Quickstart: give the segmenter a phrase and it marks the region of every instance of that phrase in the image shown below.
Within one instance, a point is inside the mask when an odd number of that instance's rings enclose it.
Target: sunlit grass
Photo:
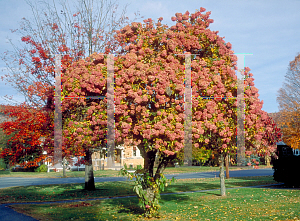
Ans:
[[[257,188],[243,188],[227,190],[227,197],[219,197],[219,191],[215,191],[170,195],[162,195],[160,200],[161,210],[161,218],[151,220],[242,220],[300,220],[300,190]],[[139,200],[136,198],[124,198],[122,199],[116,199],[102,200],[72,203],[39,205],[16,205],[12,208],[25,212],[29,215],[42,220],[123,220],[148,220],[141,217],[141,211],[137,205]]]

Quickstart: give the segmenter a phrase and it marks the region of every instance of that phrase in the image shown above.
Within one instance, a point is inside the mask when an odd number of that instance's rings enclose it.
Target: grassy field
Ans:
[[[174,184],[168,186],[163,193],[169,193],[182,192],[181,194],[169,195],[162,195],[160,201],[162,218],[150,219],[151,220],[262,220],[300,220],[300,189],[294,189],[247,188],[227,189],[227,197],[219,197],[220,190],[203,192],[187,193],[183,193],[187,191],[195,191],[213,189],[219,188],[219,178],[211,178],[207,179],[191,179],[179,180]],[[141,217],[141,211],[138,206],[138,199],[135,197],[131,198],[109,199],[54,204],[25,204],[12,206],[15,210],[34,217],[40,220],[132,220],[146,220]],[[79,199],[89,199],[122,196],[135,196],[133,189],[133,182],[127,181],[122,182],[112,182],[96,183],[96,191],[87,191],[83,190],[83,185],[79,184],[52,185],[23,187],[13,187],[0,190],[0,203],[19,202],[38,202],[64,200]],[[263,177],[251,177],[233,178],[226,180],[226,187],[230,188],[277,183],[270,175]]]
[[[62,173],[62,172],[39,173],[35,172],[18,172],[0,171],[0,177],[24,177],[45,178],[61,178],[63,174]],[[204,172],[219,171],[219,167],[206,167],[193,166],[189,167],[179,167],[177,168],[173,167],[169,167],[165,169],[164,174],[172,174],[187,173],[200,172]],[[120,171],[110,170],[103,170],[99,171],[94,171],[94,176],[97,177],[117,177],[119,172]],[[84,177],[85,172],[83,171],[71,171],[73,172],[68,172],[66,173],[67,177]],[[249,167],[230,167],[230,170],[253,169],[254,168]],[[266,166],[260,166],[260,168],[266,168]],[[156,167],[155,170],[156,172]]]

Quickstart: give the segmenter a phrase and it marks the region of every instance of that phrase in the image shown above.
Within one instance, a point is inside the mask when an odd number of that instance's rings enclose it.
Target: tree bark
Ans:
[[[64,156],[63,161],[63,178],[66,178],[66,160]]]
[[[144,156],[144,165],[145,173],[149,173],[149,176],[153,177],[153,172],[155,160],[157,150],[156,152],[156,150],[154,151],[150,151],[146,153],[145,152],[146,156],[145,158]]]
[[[166,158],[160,157],[159,159],[159,163],[156,171],[154,171],[154,164],[156,157],[156,151],[151,151],[147,152],[148,158],[143,160],[145,160],[145,165],[144,169],[145,169],[144,173],[150,173],[151,178],[151,182],[155,184],[156,180],[160,180],[161,176],[161,175],[169,162],[172,158]],[[159,208],[158,201],[160,194],[159,190],[159,186],[155,185],[150,185],[152,186],[144,186],[143,188],[150,203],[150,205],[156,205],[158,208],[154,209],[154,210],[150,208],[146,210],[146,214],[145,212],[146,217],[152,217],[157,214],[158,214],[158,210]]]
[[[227,154],[225,158],[225,162],[226,172],[226,179],[229,179],[230,175],[229,177],[229,155]]]
[[[161,176],[159,175],[162,174],[169,162],[169,160],[167,160],[164,158],[160,158],[158,167],[156,173],[154,177],[154,180],[160,179]]]
[[[95,190],[95,185],[93,171],[92,158],[92,154],[90,150],[88,150],[86,151],[85,162],[86,160],[85,167],[85,190]]]
[[[269,168],[270,166],[270,159],[271,157],[270,156],[266,156],[266,164]]]
[[[220,178],[220,187],[221,185],[220,192],[221,196],[226,196],[225,182],[224,167],[224,155],[222,154],[220,154],[220,176],[219,174]]]

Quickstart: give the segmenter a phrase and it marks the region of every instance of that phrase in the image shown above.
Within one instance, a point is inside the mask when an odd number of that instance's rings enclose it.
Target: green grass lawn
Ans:
[[[169,193],[182,192],[181,194],[169,195],[162,195],[160,200],[161,210],[161,218],[149,219],[152,220],[263,220],[300,220],[300,189],[294,189],[245,188],[227,189],[227,197],[219,197],[220,190],[201,192],[183,193],[187,191],[193,191],[213,189],[218,189],[220,184],[219,178],[207,178],[205,179],[191,179],[177,180],[177,182],[167,187],[163,193]],[[82,202],[41,204],[21,204],[12,206],[16,211],[24,213],[40,220],[133,220],[146,220],[141,217],[142,212],[138,206],[138,201],[137,197],[129,198],[111,199],[84,201],[86,199],[103,198],[119,196],[135,196],[133,189],[133,182],[129,181],[111,182],[96,183],[96,191],[85,191],[82,184],[45,185],[39,186],[15,187],[0,189],[0,203],[19,202],[38,202],[64,200],[78,199],[82,199]],[[276,184],[272,176],[261,176],[259,177],[249,177],[231,178],[226,181],[226,188],[242,187],[269,184]]]
[[[259,188],[240,188],[238,189],[228,189],[226,197],[219,197],[219,191],[213,191],[177,194],[173,195],[162,195],[160,200],[161,210],[161,218],[152,218],[151,220],[253,220],[300,220],[300,189],[281,189]],[[56,204],[14,205],[13,208],[18,211],[34,217],[40,220],[119,220],[127,221],[132,220],[148,220],[141,217],[142,211],[138,208],[138,198],[123,198],[117,199],[96,200],[83,202]],[[178,192],[178,190],[195,190],[211,188],[218,188],[218,179],[195,179],[191,180],[186,180],[167,187],[166,192]],[[270,177],[252,177],[227,180],[227,187],[234,187],[273,182]],[[107,196],[130,194],[131,185],[123,182],[123,188],[117,188],[117,192],[101,192]],[[99,188],[109,188],[109,183],[96,187]],[[122,183],[113,184],[115,188]],[[59,191],[53,186],[53,191]],[[73,188],[75,192],[76,184]]]
[[[52,172],[48,173],[44,172],[43,173],[31,172],[18,172],[0,171],[0,177],[24,177],[45,178],[60,178],[64,175],[63,174],[62,172]],[[169,167],[165,169],[164,174],[172,174],[187,173],[200,172],[204,172],[219,171],[219,167],[206,167],[193,166],[189,167],[180,167],[176,168],[174,167]],[[117,177],[119,172],[120,171],[110,170],[103,170],[99,171],[94,171],[94,176],[97,177]],[[67,177],[84,177],[85,172],[83,171],[69,171],[71,172],[66,172]],[[230,167],[230,170],[251,169],[253,169],[250,167]],[[266,168],[266,166],[260,166],[260,168]],[[156,167],[155,170],[156,172]]]

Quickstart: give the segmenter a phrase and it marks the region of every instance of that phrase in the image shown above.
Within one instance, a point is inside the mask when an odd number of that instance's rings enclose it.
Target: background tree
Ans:
[[[7,105],[1,111],[15,120],[10,120],[0,123],[0,127],[3,131],[6,137],[1,141],[4,146],[0,152],[0,157],[4,158],[6,162],[9,162],[10,166],[18,164],[26,168],[37,167],[46,156],[41,153],[46,150],[49,155],[53,155],[54,148],[53,147],[53,139],[49,138],[49,137],[53,136],[53,129],[54,125],[49,124],[48,120],[51,119],[47,114],[53,115],[53,112],[44,111],[24,105],[14,106]],[[71,154],[63,145],[62,150],[62,155],[65,160],[70,160]],[[66,177],[65,166],[63,172],[63,177]],[[48,138],[45,146],[43,139]]]
[[[47,138],[48,155],[53,152],[53,145],[54,134],[51,132],[53,124],[54,114],[53,95],[55,70],[54,63],[54,54],[61,54],[63,67],[68,67],[71,63],[96,51],[106,53],[116,50],[116,45],[114,44],[113,31],[125,25],[129,20],[125,15],[127,5],[120,14],[118,8],[117,1],[103,0],[104,1],[82,0],[75,1],[61,0],[58,5],[55,0],[51,1],[41,1],[37,4],[32,1],[27,1],[31,8],[33,15],[32,19],[23,19],[19,30],[12,30],[21,36],[21,44],[17,45],[11,42],[14,51],[8,51],[4,54],[3,59],[6,63],[9,72],[1,78],[5,80],[25,96],[25,102],[26,106],[33,107],[43,112],[47,119],[43,129],[47,131]]]
[[[282,132],[281,128],[277,125],[274,119],[268,114],[268,116],[264,123],[265,124],[264,129],[265,127],[264,133],[262,139],[262,147],[264,148],[259,148],[257,152],[259,156],[263,156],[268,167],[269,165],[270,167],[271,157],[273,157],[277,158],[276,152],[277,148],[277,147],[276,143],[283,139],[282,138]]]
[[[279,104],[279,122],[282,130],[283,136],[283,141],[288,145],[295,149],[300,149],[300,54],[298,54],[293,61],[290,62],[283,86],[278,92],[277,101]]]
[[[6,134],[2,128],[0,128],[0,154],[1,154],[4,149],[8,149],[10,153],[12,149],[9,141],[15,134],[16,132],[13,133],[9,135]],[[0,155],[0,165],[2,163],[6,165],[4,166],[2,165],[3,170],[4,169],[9,168],[9,155],[3,155],[5,156]]]
[[[45,118],[43,114],[36,110],[32,108],[27,108],[23,106],[6,106],[2,112],[6,114],[10,117],[16,119],[13,121],[7,121],[0,124],[1,129],[2,128],[6,135],[12,135],[9,140],[7,140],[6,146],[1,152],[1,157],[9,161],[10,166],[17,164],[21,166],[26,168],[33,167],[37,167],[39,162],[44,158],[42,151],[41,142],[39,138],[44,135],[44,131],[42,129]]]
[[[86,176],[85,189],[91,190],[95,189],[93,171],[92,159],[91,155],[95,148],[97,150],[106,145],[107,111],[107,98],[103,99],[63,99],[62,105],[63,121],[63,128],[64,146],[68,147],[68,150],[76,154],[85,155]],[[73,63],[62,75],[63,97],[103,96],[107,96],[106,80],[107,78],[107,69],[106,58],[102,55],[93,54],[85,59]]]
[[[4,148],[10,148],[10,146],[8,142],[9,141],[11,137],[13,137],[15,132],[10,135],[6,135],[3,129],[1,127],[0,130],[0,154]],[[10,118],[3,112],[5,105],[0,105],[0,124],[3,123],[7,121],[11,121],[12,119]],[[9,157],[3,158],[0,157],[0,169],[7,169],[7,167],[9,167]]]
[[[102,53],[112,52],[116,49],[116,45],[114,44],[113,31],[122,27],[127,23],[129,19],[125,15],[127,5],[119,15],[117,1],[105,0],[101,1],[85,0],[70,1],[68,0],[61,0],[58,5],[56,0],[51,1],[41,1],[37,4],[31,1],[27,1],[32,10],[33,18],[29,19],[24,18],[19,29],[11,31],[17,33],[21,36],[22,44],[19,46],[11,42],[14,50],[6,52],[3,57],[9,73],[2,77],[16,89],[25,96],[26,101],[28,105],[41,107],[46,104],[46,98],[45,93],[54,83],[55,69],[54,54],[62,54],[62,64],[68,64],[95,52]]]

